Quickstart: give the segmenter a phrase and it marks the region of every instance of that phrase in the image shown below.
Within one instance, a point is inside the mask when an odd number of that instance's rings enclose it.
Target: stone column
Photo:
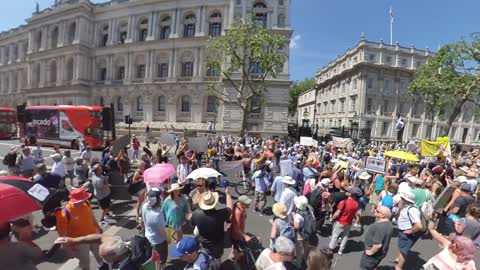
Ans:
[[[153,81],[154,59],[154,54],[152,50],[149,50],[147,56],[146,75],[146,79],[144,80],[148,83],[150,83]]]
[[[203,52],[204,54],[204,49],[202,48],[197,49],[199,50],[198,55],[199,53],[198,62],[198,72],[197,76],[201,78],[205,76],[204,71],[204,57]]]
[[[194,55],[193,72],[193,77],[198,77],[199,66],[198,68],[199,62],[200,48],[197,48],[195,51]]]
[[[82,30],[81,23],[80,17],[79,16],[76,20],[76,25],[75,36],[73,41],[72,44],[76,44],[80,43],[80,31]]]
[[[225,31],[228,26],[228,15],[226,14],[229,14],[229,9],[228,5],[225,5],[223,14],[224,14],[222,18],[223,18],[222,29],[222,34],[225,34]]]
[[[126,43],[132,43],[133,41],[134,35],[133,30],[134,32],[134,24],[135,20],[134,16],[130,16],[128,21],[128,25],[127,38],[125,42]]]
[[[173,81],[176,79],[177,75],[177,54],[176,49],[173,49],[171,55],[169,65],[169,74],[168,79],[172,81]]]
[[[24,58],[25,57],[24,52],[24,44],[23,40],[21,41],[19,41],[18,44],[17,57],[17,61],[22,61]]]
[[[41,46],[38,51],[42,51],[46,49],[47,47],[47,42],[48,36],[47,34],[48,30],[46,26],[45,25],[42,29],[42,35]]]
[[[201,27],[202,23],[202,7],[198,7],[195,12],[196,21],[195,26],[195,36],[202,36],[205,34],[201,32],[203,31]]]
[[[14,44],[12,43],[8,45],[9,55],[8,64],[10,64],[14,62],[15,61],[14,56]]]
[[[183,21],[181,17],[181,13],[180,9],[177,8],[176,10],[175,21],[175,30],[174,37],[176,38],[181,36],[182,35],[181,31],[182,29],[181,25],[182,21]]]
[[[108,43],[107,43],[109,46],[114,44],[114,43],[116,39],[116,32],[117,32],[115,28],[116,28],[116,21],[113,19],[111,19],[109,23],[109,36]]]
[[[206,28],[206,23],[208,19],[206,16],[206,10],[205,6],[202,6],[201,9],[201,30],[202,36],[205,36],[208,32],[208,28]]]
[[[111,84],[111,82],[114,78],[113,77],[113,55],[108,55],[107,62],[107,67],[106,65],[107,71],[106,85],[107,84]]]
[[[46,60],[41,60],[40,63],[40,75],[38,87],[40,88],[44,87],[45,83],[46,75]]]
[[[57,73],[56,78],[57,76],[56,86],[61,86],[63,83],[65,70],[65,57],[62,57],[57,60]]]
[[[0,65],[3,65],[5,62],[5,46],[1,46],[3,47],[0,47]]]
[[[152,122],[153,120],[153,100],[152,91],[149,90],[144,93],[144,101],[143,108],[144,118],[143,120],[147,122]]]
[[[101,42],[100,40],[99,42],[99,34],[100,36],[99,30],[99,26],[96,22],[94,25],[94,31],[93,42],[93,46],[94,48],[99,47],[101,46],[99,46]],[[103,32],[103,29],[102,30]],[[102,34],[103,36],[103,33]]]
[[[34,32],[32,29],[29,33],[29,36],[28,41],[29,39],[28,45],[28,49],[27,54],[28,54],[32,53],[33,49],[34,39]]]
[[[27,68],[27,88],[32,88],[33,72],[33,63],[28,63]]]
[[[73,77],[73,81],[78,81],[80,78],[80,67],[81,69],[80,60],[80,55],[75,55],[74,58],[74,66]]]
[[[276,1],[276,2],[272,8],[273,8],[272,21],[271,19],[272,23],[272,28],[278,28],[278,4],[277,2],[279,1]]]
[[[149,17],[148,24],[148,32],[146,40],[149,41],[156,39],[155,38],[156,28],[156,17],[157,17],[155,12],[153,11],[152,11]]]
[[[128,65],[126,73],[126,79],[128,82],[132,80],[133,76],[134,61],[133,60],[133,53],[129,53],[128,56]]]

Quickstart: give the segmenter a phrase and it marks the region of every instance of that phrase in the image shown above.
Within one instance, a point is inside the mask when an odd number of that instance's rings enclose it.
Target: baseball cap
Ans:
[[[463,191],[467,192],[471,192],[471,187],[468,183],[464,182],[463,182],[460,187],[460,190]]]
[[[172,257],[180,257],[184,255],[192,254],[194,252],[199,250],[199,246],[197,241],[193,238],[189,237],[184,237],[181,241],[177,243],[177,245],[171,248],[170,253]]]

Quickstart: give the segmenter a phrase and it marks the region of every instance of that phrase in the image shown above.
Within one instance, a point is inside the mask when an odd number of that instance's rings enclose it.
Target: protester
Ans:
[[[184,154],[182,154],[179,156],[179,160],[180,162],[177,166],[177,181],[180,185],[184,186],[187,184],[187,180],[186,178],[190,173],[192,171],[192,167],[191,166],[188,162],[188,160]]]
[[[9,149],[11,150],[4,156],[3,160],[3,164],[7,166],[7,170],[9,175],[18,175],[19,171],[19,165],[18,167],[16,160],[17,162],[18,152],[17,154],[18,149],[17,146],[13,146]]]
[[[91,147],[87,145],[83,151],[81,152],[80,156],[84,161],[87,165],[89,165],[91,161],[92,158],[92,154]]]
[[[304,261],[306,261],[306,257],[309,253],[310,249],[318,245],[318,238],[316,234],[316,222],[315,217],[310,205],[308,205],[308,199],[304,196],[299,196],[294,198],[295,208],[296,210],[292,213],[293,219],[293,223],[296,234],[296,260],[297,266],[302,266]]]
[[[252,180],[254,180],[255,186],[255,194],[254,207],[253,211],[256,212],[260,212],[260,215],[263,215],[263,211],[266,203],[266,196],[267,188],[270,184],[270,178],[269,171],[270,171],[267,165],[266,164],[262,164],[259,170],[255,171],[252,177]]]
[[[445,223],[448,233],[454,232],[454,227],[453,220],[457,217],[461,218],[466,216],[466,210],[469,205],[475,202],[475,198],[470,195],[471,189],[469,183],[463,182],[460,187],[461,195],[455,199],[453,206],[447,213],[447,218],[445,219]]]
[[[283,203],[287,208],[287,215],[290,216],[293,210],[295,205],[294,203],[294,199],[296,195],[296,192],[294,188],[295,182],[290,176],[284,176],[282,180],[282,182],[284,185],[284,189],[282,192],[279,202]]]
[[[33,270],[37,270],[36,264],[40,263],[42,256],[42,250],[35,244],[34,244],[31,238],[32,234],[32,227],[30,226],[23,228],[25,237],[21,237],[20,241],[12,242],[9,238],[11,230],[11,226],[9,222],[0,223],[0,264],[2,269],[12,269]]]
[[[295,234],[294,229],[287,214],[287,207],[282,203],[281,202],[273,204],[272,209],[275,218],[273,219],[270,235],[270,247],[274,248],[273,247],[278,237],[282,236],[286,237],[292,241],[295,241]]]
[[[54,153],[56,154],[50,155],[50,157],[53,161],[52,170],[51,168],[51,173],[59,176],[63,179],[64,179],[66,175],[66,171],[64,162],[62,158],[62,155],[58,153]]]
[[[114,218],[117,216],[110,212],[110,206],[111,202],[110,195],[111,191],[108,176],[103,176],[103,170],[99,163],[93,166],[92,184],[94,188],[94,193],[97,200],[102,211],[100,222],[100,225],[105,226],[109,224],[105,221],[105,217]]]
[[[332,205],[332,196],[328,189],[330,183],[330,179],[324,177],[320,182],[314,190],[309,194],[308,201],[313,210],[314,215],[316,219],[317,225],[317,229],[322,230],[327,214],[331,211]]]
[[[245,230],[247,215],[247,211],[252,201],[249,197],[243,195],[238,198],[237,202],[233,206],[231,218],[230,223],[227,228],[227,231],[231,239],[232,243],[232,256],[235,251],[239,252],[239,248],[242,247],[242,248],[247,246],[246,242],[250,237],[245,234]]]
[[[160,264],[163,270],[166,263],[168,255],[168,246],[171,242],[171,240],[168,236],[167,230],[166,226],[167,226],[164,216],[163,212],[161,210],[162,201],[161,198],[162,193],[159,189],[154,187],[148,193],[148,200],[143,203],[142,210],[142,219],[144,224],[145,230],[145,236],[152,245],[154,250],[156,251],[160,258]]]
[[[87,174],[83,160],[81,157],[77,157],[73,160],[75,161],[74,171],[74,175],[75,177],[78,181],[77,185],[81,185],[86,181],[87,177]]]
[[[15,166],[19,168],[19,172],[23,177],[28,178],[32,177],[35,169],[35,164],[33,158],[30,154],[30,148],[26,147],[22,148],[22,153],[17,155]]]
[[[186,262],[188,264],[183,268],[186,270],[192,269],[199,270],[211,270],[213,266],[214,262],[213,258],[203,251],[200,250],[200,246],[197,240],[193,238],[189,237],[185,237],[175,246],[171,248],[170,253],[172,257],[179,257],[181,260]]]
[[[207,180],[203,178],[197,178],[194,183],[195,184],[195,188],[191,191],[189,195],[190,203],[190,209],[193,211],[197,209],[204,192],[208,191],[207,182]]]
[[[36,149],[35,147],[31,152],[31,156],[32,155],[35,165],[39,164],[44,162],[43,150],[41,148],[39,143],[37,141],[36,145]]]
[[[140,212],[143,203],[145,198],[146,192],[146,185],[144,181],[144,175],[143,175],[146,167],[145,163],[141,162],[139,165],[132,178],[132,182],[131,182],[129,190],[131,194],[135,195],[137,197],[137,201],[135,209],[136,209],[136,219],[137,221],[141,217]]]
[[[309,270],[329,270],[331,267],[331,261],[329,257],[324,252],[319,249],[312,249],[309,253],[307,257],[306,265],[307,265],[306,269]]]
[[[138,139],[134,133],[132,136],[132,137],[130,146],[132,151],[132,162],[136,161],[138,159],[139,155],[140,143]]]
[[[276,241],[272,249],[266,248],[260,255],[257,260],[255,264],[257,270],[278,270],[285,269],[284,264],[293,260],[295,252],[295,246],[293,242],[289,239],[280,235]]]
[[[364,245],[365,243],[365,250],[362,254],[360,265],[360,270],[373,270],[377,268],[377,267],[383,259],[387,255],[393,230],[392,224],[390,220],[391,216],[391,212],[389,208],[384,206],[377,206],[374,213],[376,219],[375,223],[368,227],[368,231],[365,235]]]
[[[191,215],[191,210],[189,206],[188,200],[185,195],[181,194],[180,191],[184,188],[177,183],[173,183],[168,191],[169,195],[164,201],[161,210],[165,217],[168,227],[169,237],[178,243],[183,237],[183,233],[182,226],[184,226]]]
[[[73,181],[75,177],[74,172],[75,163],[74,159],[71,156],[71,151],[69,150],[65,150],[64,153],[62,160],[64,164],[65,170],[65,177],[68,177],[70,182],[72,182]]]

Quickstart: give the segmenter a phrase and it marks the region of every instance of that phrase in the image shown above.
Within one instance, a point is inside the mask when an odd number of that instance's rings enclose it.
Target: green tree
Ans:
[[[293,82],[289,90],[289,106],[288,110],[290,115],[294,115],[297,109],[297,105],[298,97],[302,94],[314,88],[316,83],[314,78],[307,78],[302,81],[297,81]]]
[[[418,99],[426,103],[428,111],[434,114],[447,116],[447,128],[441,136],[448,136],[453,123],[465,106],[475,106],[477,109],[479,104],[478,96],[480,95],[480,39],[478,34],[472,34],[470,39],[461,41],[443,46],[424,66],[419,69],[415,75],[415,79],[409,84],[409,93]]]
[[[207,62],[209,68],[220,72],[221,81],[215,82],[209,84],[209,91],[225,104],[232,104],[240,108],[243,114],[240,135],[243,136],[246,129],[246,120],[250,113],[254,112],[260,108],[265,102],[268,80],[276,77],[286,61],[286,55],[283,51],[286,45],[286,41],[285,37],[274,33],[257,25],[257,24],[250,19],[246,21],[240,20],[234,21],[230,28],[226,30],[226,34],[211,39],[207,47]]]

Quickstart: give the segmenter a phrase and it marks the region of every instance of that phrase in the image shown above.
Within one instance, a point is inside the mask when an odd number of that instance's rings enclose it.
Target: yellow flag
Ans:
[[[421,154],[426,157],[429,156],[436,156],[445,157],[449,155],[450,148],[449,145],[449,137],[439,137],[434,141],[422,140],[421,143]]]

